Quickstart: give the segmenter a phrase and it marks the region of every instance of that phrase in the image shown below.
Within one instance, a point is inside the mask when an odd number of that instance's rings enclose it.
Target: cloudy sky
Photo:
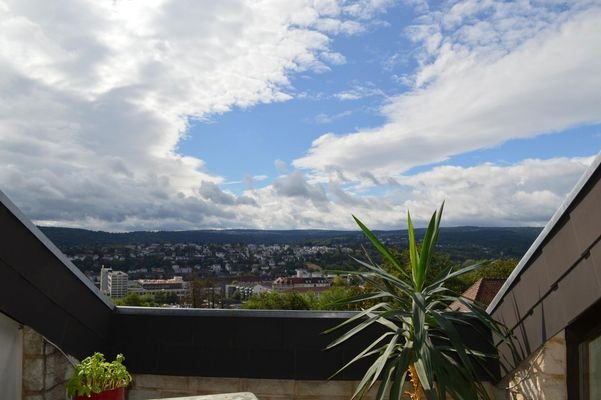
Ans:
[[[545,224],[601,148],[601,1],[552,0],[503,2],[491,0],[426,1],[422,0],[259,0],[255,1],[143,0],[65,0],[58,4],[43,0],[0,0],[0,188],[37,224],[108,230],[231,228],[301,228],[354,229],[351,213],[373,228],[404,228],[407,208],[421,221],[446,199],[445,225],[521,226]]]

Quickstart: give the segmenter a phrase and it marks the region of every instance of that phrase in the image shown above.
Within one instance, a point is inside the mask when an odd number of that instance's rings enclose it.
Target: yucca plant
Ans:
[[[385,332],[341,369],[335,375],[357,361],[367,358],[373,360],[352,398],[361,396],[379,381],[377,399],[382,399],[388,394],[391,400],[399,399],[403,394],[403,386],[407,376],[411,383],[410,398],[417,400],[425,399],[430,400],[446,399],[448,395],[456,399],[468,399],[489,398],[476,373],[478,366],[483,367],[485,358],[494,356],[481,353],[466,345],[457,328],[464,324],[490,335],[486,328],[501,333],[501,327],[479,306],[446,288],[445,283],[458,276],[479,268],[482,264],[473,265],[456,270],[451,266],[443,270],[437,277],[427,279],[431,260],[439,235],[439,228],[444,204],[433,214],[420,247],[417,243],[411,219],[408,212],[408,228],[410,272],[406,272],[401,264],[364,224],[355,217],[355,221],[387,262],[392,266],[393,274],[371,260],[366,252],[366,261],[355,259],[368,272],[352,272],[361,277],[372,290],[368,293],[344,300],[348,303],[368,301],[378,302],[326,332],[347,328],[344,334],[327,347],[332,348],[365,331],[370,325],[377,324],[384,326]],[[449,311],[448,305],[457,299],[469,308],[470,312],[465,313]]]

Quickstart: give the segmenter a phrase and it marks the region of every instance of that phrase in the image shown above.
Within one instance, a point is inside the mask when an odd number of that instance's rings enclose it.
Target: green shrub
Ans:
[[[128,386],[132,379],[126,368],[122,363],[125,358],[122,354],[118,354],[115,360],[111,362],[105,361],[105,356],[101,353],[97,352],[86,358],[75,366],[73,374],[67,384],[67,390],[70,396],[89,396],[93,393],[101,393],[101,392]]]

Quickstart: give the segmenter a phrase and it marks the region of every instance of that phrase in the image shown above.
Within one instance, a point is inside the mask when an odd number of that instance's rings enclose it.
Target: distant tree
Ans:
[[[351,297],[360,295],[364,293],[364,288],[357,286],[335,286],[327,290],[317,293],[311,291],[303,293],[291,292],[268,292],[254,295],[248,300],[242,304],[242,308],[249,309],[291,310],[337,310],[344,311],[359,310],[372,305],[368,302],[359,302],[351,304],[343,304],[343,301]]]
[[[259,309],[282,310],[311,310],[311,305],[305,296],[295,292],[287,292],[283,293],[273,292],[266,292],[251,296],[251,298],[241,305],[243,309]]]
[[[332,286],[347,286],[347,281],[338,275],[337,275],[333,278],[332,282]]]
[[[170,292],[162,291],[154,294],[154,302],[160,305],[167,304],[178,304],[180,303],[179,298],[176,293]]]
[[[154,296],[147,294],[141,295],[135,292],[129,292],[125,297],[117,298],[113,299],[114,305],[127,306],[152,307],[157,306],[157,303],[155,301]]]
[[[497,260],[491,263],[487,266],[460,277],[463,284],[466,289],[478,280],[482,278],[495,278],[506,279],[516,267],[518,260],[514,259],[510,259],[506,260]]]
[[[304,266],[306,270],[316,272],[322,271],[321,270],[320,266],[314,263],[308,262]]]
[[[329,289],[322,292],[317,296],[311,304],[312,310],[329,310],[348,311],[359,310],[369,305],[365,302],[349,303],[344,301],[352,297],[364,294],[363,288],[358,286],[334,286]]]
[[[221,288],[222,287],[216,286],[215,282],[209,279],[196,279],[191,282],[190,302],[194,308],[215,308],[223,303],[223,298]]]

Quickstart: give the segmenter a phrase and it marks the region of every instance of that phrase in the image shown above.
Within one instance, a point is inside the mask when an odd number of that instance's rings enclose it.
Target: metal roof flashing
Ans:
[[[193,317],[225,317],[248,318],[292,318],[296,319],[309,318],[318,318],[347,319],[359,313],[355,311],[333,311],[311,310],[278,310],[232,309],[213,309],[191,308],[175,308],[153,307],[123,306],[116,306],[115,310],[117,314],[126,315],[133,315],[170,316]]]
[[[38,227],[34,225],[30,219],[26,217],[14,203],[0,190],[0,203],[6,207],[43,245],[67,268],[85,285],[104,303],[113,311],[114,306],[106,296],[102,294],[98,288],[70,261]]]
[[[572,204],[579,194],[591,179],[595,173],[601,167],[601,152],[596,155],[592,163],[578,181],[575,186],[548,222],[507,279],[486,310],[490,315],[495,310],[514,283],[519,277],[541,245],[559,222],[566,211]]]

